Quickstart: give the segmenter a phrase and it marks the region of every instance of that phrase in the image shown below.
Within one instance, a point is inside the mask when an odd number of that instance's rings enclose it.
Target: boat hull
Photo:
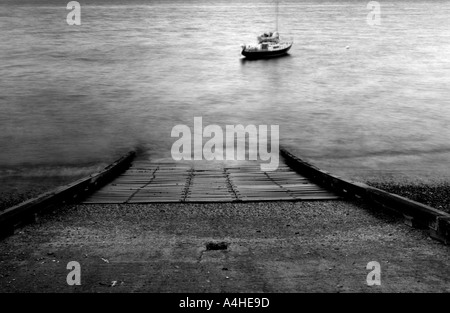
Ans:
[[[267,50],[249,51],[244,47],[241,53],[247,58],[250,59],[254,59],[271,58],[275,57],[282,56],[288,53],[288,52],[292,46],[292,44],[287,47],[287,48],[276,50]]]

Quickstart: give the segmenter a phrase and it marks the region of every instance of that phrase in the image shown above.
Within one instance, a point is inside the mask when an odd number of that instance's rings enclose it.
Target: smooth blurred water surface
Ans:
[[[314,163],[341,174],[356,177],[391,173],[450,177],[447,169],[450,157],[450,3],[445,1],[381,1],[381,26],[367,25],[366,16],[370,12],[365,1],[281,1],[279,19],[281,35],[292,37],[295,42],[289,56],[272,60],[244,61],[240,55],[240,44],[255,42],[258,33],[274,29],[274,3],[269,0],[223,0],[161,1],[141,0],[81,1],[81,26],[67,26],[67,1],[46,0],[30,1],[0,0],[0,148],[0,168],[68,166],[99,162],[109,162],[131,148],[140,147],[154,157],[170,157],[170,148],[175,139],[170,136],[171,128],[178,124],[193,125],[193,116],[202,116],[204,125],[249,124],[280,124],[281,143]]]

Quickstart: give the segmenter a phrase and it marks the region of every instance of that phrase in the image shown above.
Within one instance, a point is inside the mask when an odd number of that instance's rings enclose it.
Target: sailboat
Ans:
[[[284,55],[288,53],[293,44],[293,41],[282,41],[279,34],[278,29],[278,0],[276,2],[276,28],[275,32],[270,32],[262,34],[257,37],[258,43],[251,45],[242,45],[242,54],[247,58],[254,59],[275,57]]]

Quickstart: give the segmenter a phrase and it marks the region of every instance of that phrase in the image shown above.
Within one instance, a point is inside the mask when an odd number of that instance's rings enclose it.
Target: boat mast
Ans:
[[[278,0],[276,0],[276,32],[278,32]]]

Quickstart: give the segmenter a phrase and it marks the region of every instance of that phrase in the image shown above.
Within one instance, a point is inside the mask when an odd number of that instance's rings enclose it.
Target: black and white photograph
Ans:
[[[0,0],[0,294],[68,293],[147,294],[168,309],[210,311],[243,309],[269,312],[285,301],[295,301],[297,294],[449,293],[450,285],[450,1],[435,0]]]

